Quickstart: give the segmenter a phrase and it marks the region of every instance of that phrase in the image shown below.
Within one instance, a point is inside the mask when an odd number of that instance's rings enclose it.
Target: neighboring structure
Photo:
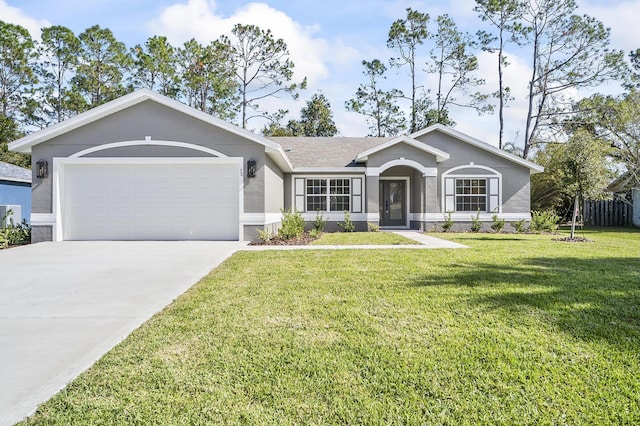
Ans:
[[[626,200],[632,204],[632,224],[635,226],[640,227],[640,185],[638,182],[638,176],[640,176],[640,169],[636,169],[633,173],[630,171],[625,172],[612,182],[607,188],[607,190],[613,193],[620,199]]]
[[[349,212],[358,229],[365,230],[368,222],[387,227],[428,229],[444,221],[446,212],[452,212],[452,219],[459,224],[468,224],[479,209],[481,221],[489,222],[494,213],[509,221],[530,218],[530,175],[543,171],[541,167],[447,127],[436,125],[410,135],[392,138],[264,138],[153,92],[142,89],[11,143],[10,150],[32,153],[33,162],[46,161],[50,166],[49,175],[37,179],[33,192],[32,234],[34,242],[53,240],[206,239],[247,240],[256,239],[256,228],[278,228],[282,209],[296,208],[311,222],[320,210],[333,226],[344,219],[344,210]]]
[[[12,221],[16,224],[21,222],[24,219],[29,220],[31,213],[31,190],[32,172],[28,169],[4,162],[0,162],[0,221],[6,216],[6,221]],[[7,213],[11,210],[11,214]]]

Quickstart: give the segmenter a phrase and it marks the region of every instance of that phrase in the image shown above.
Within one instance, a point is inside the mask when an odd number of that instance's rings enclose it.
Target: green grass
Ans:
[[[593,243],[562,243],[541,235],[436,234],[471,247],[463,250],[380,250],[239,252],[183,296],[135,332],[41,408],[29,424],[447,424],[638,424],[640,420],[640,232],[584,232]]]
[[[320,238],[310,243],[313,245],[416,245],[421,243],[391,232],[337,232],[333,233],[323,233]]]

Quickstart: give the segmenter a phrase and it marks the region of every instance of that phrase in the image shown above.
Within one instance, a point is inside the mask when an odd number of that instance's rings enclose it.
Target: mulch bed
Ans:
[[[567,242],[592,242],[594,241],[583,237],[578,237],[574,236],[573,238],[569,237],[555,238],[551,239],[554,241]]]
[[[253,242],[249,244],[251,245],[307,245],[318,237],[312,237],[309,233],[305,232],[298,238],[287,239],[283,239],[279,237],[275,237],[265,242],[262,241],[258,242]]]

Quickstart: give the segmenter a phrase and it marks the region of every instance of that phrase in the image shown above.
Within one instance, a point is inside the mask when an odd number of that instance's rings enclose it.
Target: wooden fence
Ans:
[[[585,200],[583,206],[584,226],[612,227],[621,227],[632,226],[633,205],[629,201],[617,200]]]

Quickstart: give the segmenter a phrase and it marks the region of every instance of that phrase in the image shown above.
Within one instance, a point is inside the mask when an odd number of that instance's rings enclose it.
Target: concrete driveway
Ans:
[[[185,291],[244,244],[237,242],[74,242],[42,243],[0,251],[0,425],[10,425],[33,413],[39,404],[47,400],[135,329]]]

